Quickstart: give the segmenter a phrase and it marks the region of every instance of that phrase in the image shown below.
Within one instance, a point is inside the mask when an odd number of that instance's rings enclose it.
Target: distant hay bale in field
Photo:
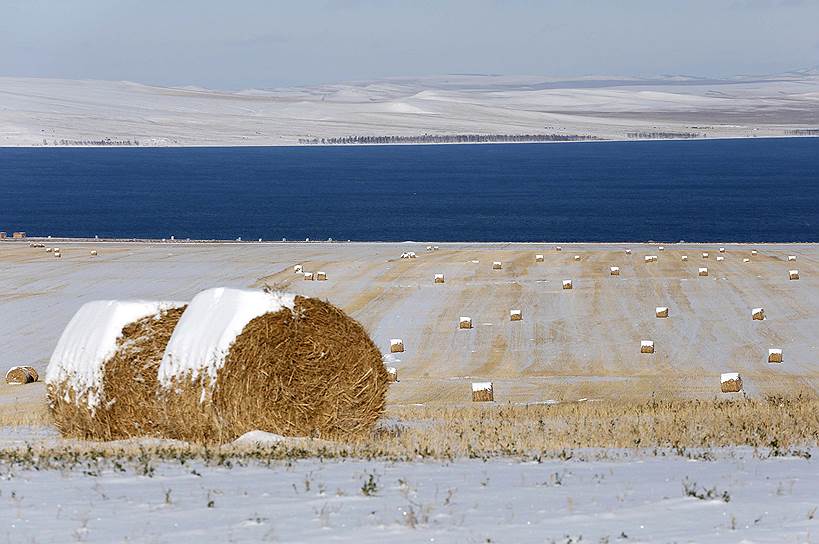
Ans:
[[[708,276],[708,269],[704,267],[700,267],[698,270],[698,276],[703,277]]]
[[[390,339],[390,353],[401,353],[405,351],[403,340],[401,339]]]
[[[724,257],[722,256],[717,256],[716,259],[717,262],[721,262],[724,261]]]
[[[61,253],[59,252],[54,252],[53,254],[55,258],[61,258]]]
[[[315,276],[313,272],[304,272],[303,275],[303,279],[306,281],[313,281],[315,280]]]
[[[758,253],[758,251],[756,250],[752,250],[751,253],[752,256],[756,256]]]
[[[707,252],[702,252],[702,258],[704,259],[708,259],[709,257],[709,253]]]
[[[658,260],[658,256],[654,255],[649,255],[644,257],[644,262],[648,263],[653,262],[657,262]]]
[[[625,249],[625,253],[628,255],[631,255],[632,254],[632,250],[630,249]]]
[[[15,366],[8,370],[5,376],[6,383],[12,385],[21,385],[31,383],[38,381],[38,376],[36,372],[32,367],[22,366]]]
[[[741,377],[739,373],[722,373],[720,377],[720,382],[721,392],[726,393],[741,392],[743,386]]]
[[[788,255],[787,260],[790,261],[796,261],[797,259],[796,255]]]
[[[98,254],[97,250],[91,250],[90,253],[91,256],[97,256]]]
[[[667,318],[669,315],[669,308],[667,307],[656,307],[655,310],[655,316],[658,318]]]
[[[761,308],[753,308],[752,311],[752,320],[760,320],[760,321],[765,319],[765,314],[764,309],[760,307]]]
[[[681,258],[682,261],[686,261],[688,260],[688,256],[686,255],[682,255]]]
[[[653,354],[655,349],[653,341],[649,340],[642,340],[641,342],[640,353]]]
[[[494,261],[492,265],[492,269],[495,270],[501,270],[502,268],[502,262],[498,261]]]
[[[559,252],[560,251],[562,251],[562,247],[561,246],[557,246],[556,245],[555,250]]]
[[[581,260],[580,255],[575,255],[574,258],[575,261],[579,261]]]
[[[315,280],[318,281],[325,281],[327,280],[327,276],[326,272],[322,271],[317,271],[315,276]]]
[[[459,329],[472,329],[472,321],[471,317],[464,316],[460,316],[462,317],[459,317]]]
[[[522,319],[522,314],[521,310],[517,309],[511,309],[510,312],[510,321],[521,321]]]
[[[101,300],[87,303],[81,307],[66,326],[51,357],[46,373],[48,404],[56,425],[63,436],[102,440],[157,435],[160,427],[157,400],[157,370],[167,343],[183,310],[183,303],[174,302]]]
[[[725,253],[725,247],[721,247],[717,250],[721,253]]]
[[[432,247],[433,251],[435,251],[439,250],[439,246],[436,245]]]
[[[783,363],[783,350],[779,348],[771,348],[768,352],[768,363]]]
[[[610,275],[615,276],[619,276],[620,274],[620,268],[616,266],[611,266],[610,269]]]
[[[417,258],[417,254],[414,252],[408,252],[408,255],[409,259],[413,259]]]
[[[303,273],[304,272],[302,264],[297,264],[293,266],[294,272],[294,273],[299,274]]]
[[[567,279],[562,281],[562,288],[565,290],[573,289],[573,283],[571,279]]]
[[[799,271],[795,269],[791,269],[793,270],[789,270],[788,274],[790,280],[798,280],[799,278]]]
[[[398,372],[396,368],[394,367],[387,367],[386,369],[387,375],[387,379],[388,383],[395,383],[399,381],[398,378]]]
[[[664,251],[665,247],[664,249],[664,246],[658,246],[658,250],[660,251]]]
[[[544,262],[544,255],[540,254],[536,254],[535,259],[536,262]]]
[[[743,258],[743,263],[747,263],[751,261],[750,260],[749,258]]]
[[[487,402],[494,401],[493,386],[492,382],[474,382],[471,384],[472,388],[472,402]]]
[[[444,274],[434,274],[434,283],[438,284],[442,284],[445,283]]]
[[[403,252],[400,256],[400,259],[408,259],[409,257],[408,253],[407,252]]]
[[[426,251],[431,251],[433,250],[432,246],[426,246]]]
[[[296,295],[225,288],[212,288],[197,294],[183,314],[165,350],[158,372],[163,428],[165,437],[204,443],[225,443],[253,429],[287,436],[308,436],[326,439],[348,439],[369,434],[385,407],[388,378],[382,355],[360,324],[328,302]]]
[[[44,250],[48,253],[49,253],[53,252],[53,248],[49,247],[48,247]]]

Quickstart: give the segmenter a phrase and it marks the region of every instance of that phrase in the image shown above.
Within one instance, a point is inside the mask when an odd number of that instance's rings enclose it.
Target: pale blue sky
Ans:
[[[205,0],[0,0],[0,75],[121,80],[170,85],[198,85],[219,88],[269,87],[392,77],[468,73],[574,76],[589,74],[643,75],[674,74],[718,76],[748,73],[770,73],[819,65],[819,0],[560,0],[550,1],[498,0],[380,0],[217,1]]]

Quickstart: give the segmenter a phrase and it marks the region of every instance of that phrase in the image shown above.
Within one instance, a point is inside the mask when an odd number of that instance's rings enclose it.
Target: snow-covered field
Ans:
[[[695,133],[711,137],[783,136],[792,128],[819,128],[819,72],[809,70],[759,77],[745,76],[719,80],[688,77],[630,78],[596,77],[562,80],[537,77],[475,76],[447,76],[377,81],[270,90],[221,91],[198,88],[169,88],[122,82],[14,78],[0,77],[0,146],[54,145],[62,140],[138,140],[142,146],[208,145],[294,145],[301,138],[395,135],[414,136],[425,134],[553,134],[594,136],[609,139],[628,139],[628,132],[672,132]]]
[[[11,542],[166,542],[447,542],[546,543],[711,542],[819,543],[819,468],[814,460],[801,457],[769,457],[744,448],[711,452],[715,459],[706,460],[636,451],[578,452],[569,460],[555,459],[539,462],[508,459],[400,462],[315,459],[207,466],[198,461],[183,463],[101,462],[68,469],[29,470],[0,462],[0,540]]]

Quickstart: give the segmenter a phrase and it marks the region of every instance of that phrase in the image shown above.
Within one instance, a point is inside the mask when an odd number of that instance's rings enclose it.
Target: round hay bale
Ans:
[[[199,293],[189,305],[168,345],[159,370],[165,436],[201,443],[224,443],[255,429],[287,436],[308,436],[329,439],[345,439],[369,434],[384,410],[389,379],[380,351],[360,324],[330,303],[316,299],[278,293],[218,288]]]
[[[140,436],[158,436],[160,426],[157,417],[157,371],[167,343],[184,309],[181,303],[134,301],[94,301],[83,306],[67,326],[50,361],[46,374],[48,405],[57,427],[64,436],[100,440],[112,440]]]
[[[29,371],[27,367],[19,366],[15,366],[8,370],[5,377],[7,384],[18,385],[32,383],[36,381],[34,377]]]

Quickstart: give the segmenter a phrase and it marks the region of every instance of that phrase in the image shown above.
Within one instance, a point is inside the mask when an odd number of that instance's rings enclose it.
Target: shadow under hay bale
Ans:
[[[208,289],[194,298],[168,345],[159,373],[164,436],[201,443],[226,443],[252,430],[260,430],[286,436],[306,436],[327,439],[348,439],[369,434],[384,410],[389,377],[379,350],[359,323],[328,302],[297,296],[229,289]],[[221,350],[213,338],[230,335],[231,326],[238,332],[220,361],[212,356]],[[246,311],[248,307],[262,308],[255,315]],[[278,307],[263,298],[282,301]]]
[[[157,372],[166,346],[185,307],[174,303],[171,308],[165,307],[159,311],[125,324],[117,338],[114,354],[96,364],[101,367],[94,371],[100,375],[99,383],[85,390],[70,379],[53,380],[51,364],[59,365],[60,361],[53,358],[49,366],[47,392],[49,409],[62,436],[98,440],[113,440],[147,436],[159,436],[160,427],[157,408]],[[95,350],[90,343],[83,346],[91,355]],[[93,334],[101,330],[97,327]],[[89,359],[88,364],[95,364]]]

